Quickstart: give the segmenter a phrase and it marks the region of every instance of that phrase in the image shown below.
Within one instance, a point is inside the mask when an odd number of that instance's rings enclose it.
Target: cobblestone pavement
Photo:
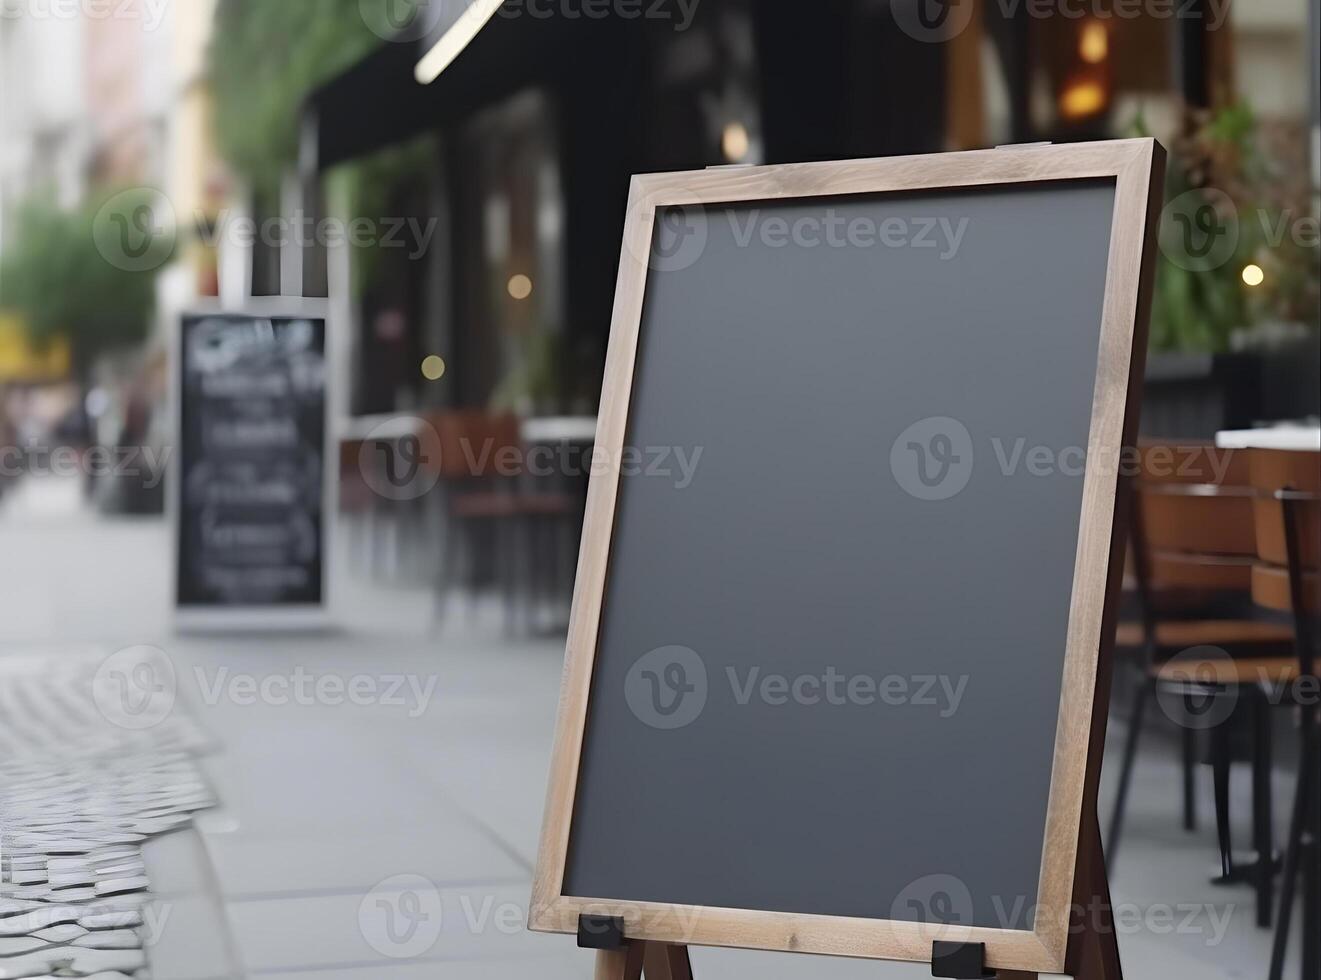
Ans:
[[[147,952],[160,925],[142,849],[152,838],[188,827],[194,814],[215,802],[195,760],[207,741],[183,709],[159,720],[125,712],[121,670],[153,669],[149,662],[90,651],[35,655],[11,654],[0,659],[0,944],[0,977],[95,976],[107,979],[146,976]]]

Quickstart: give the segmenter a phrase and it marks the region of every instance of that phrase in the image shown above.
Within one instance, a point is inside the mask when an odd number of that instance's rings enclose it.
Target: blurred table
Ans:
[[[595,441],[597,422],[596,416],[549,416],[524,419],[521,425],[521,432],[524,442],[541,444],[563,442],[591,443]]]
[[[1314,450],[1321,449],[1321,428],[1316,425],[1277,425],[1267,429],[1228,429],[1215,433],[1215,446],[1219,449],[1277,449]]]
[[[1237,430],[1224,430],[1216,433],[1216,447],[1224,449],[1278,449],[1298,451],[1321,451],[1321,426],[1293,425],[1282,425],[1268,428]]]
[[[525,442],[542,444],[562,442],[579,443],[591,443],[595,440],[597,421],[596,416],[546,416],[523,419],[520,424],[520,435]],[[397,439],[420,433],[426,424],[424,419],[407,415],[378,414],[345,418],[340,427],[339,437],[341,442],[357,442],[369,439]]]
[[[360,442],[369,439],[400,439],[408,435],[419,435],[426,424],[425,420],[409,415],[387,414],[352,416],[343,419],[340,426],[339,437],[341,442]]]

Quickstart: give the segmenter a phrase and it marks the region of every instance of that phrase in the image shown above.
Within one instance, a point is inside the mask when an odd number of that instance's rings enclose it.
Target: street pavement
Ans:
[[[427,590],[420,585],[380,587],[342,567],[332,583],[338,628],[321,634],[177,635],[169,624],[169,531],[161,518],[99,518],[81,507],[76,485],[46,481],[21,487],[0,504],[0,655],[37,651],[55,658],[92,647],[107,652],[145,645],[163,650],[177,682],[176,700],[164,709],[190,712],[216,746],[200,762],[220,805],[196,817],[195,828],[153,840],[144,852],[157,906],[148,952],[155,980],[207,980],[238,976],[355,980],[590,978],[593,959],[568,936],[532,935],[524,930],[561,666],[562,636],[514,640],[503,635],[498,608],[457,609],[437,628]],[[1270,936],[1254,927],[1251,889],[1210,887],[1215,862],[1208,773],[1203,775],[1203,827],[1196,835],[1178,829],[1178,772],[1171,740],[1156,732],[1143,747],[1122,851],[1113,874],[1114,897],[1128,915],[1120,944],[1129,980],[1184,977],[1255,980],[1264,975]],[[694,950],[697,977],[836,978],[916,978],[930,976],[930,967],[725,950]],[[1236,782],[1234,806],[1242,827],[1249,814],[1246,773]],[[1285,813],[1290,780],[1278,779],[1277,815]],[[995,801],[985,801],[986,819],[996,819]]]

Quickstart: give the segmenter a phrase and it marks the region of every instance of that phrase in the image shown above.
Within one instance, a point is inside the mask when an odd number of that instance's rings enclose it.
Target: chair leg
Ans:
[[[1231,757],[1230,750],[1230,720],[1226,719],[1212,730],[1212,756],[1217,834],[1221,862],[1222,880],[1230,880],[1233,876],[1232,836],[1230,825],[1230,805],[1229,796]]]
[[[480,555],[494,556],[493,542],[498,542],[493,529],[477,519],[463,522],[462,578],[463,586],[467,593],[466,618],[469,623],[476,622],[482,599],[482,574],[493,574],[498,567],[498,562],[481,560]]]
[[[518,533],[519,564],[521,569],[521,582],[523,586],[521,607],[524,633],[530,636],[536,634],[541,588],[541,556],[539,546],[538,519],[532,515],[526,515],[520,519]]]
[[[536,539],[534,546],[533,557],[537,571],[536,608],[536,616],[540,623],[546,623],[548,615],[546,611],[553,608],[554,599],[556,555],[555,548],[555,530],[553,518],[543,518],[532,522]]]
[[[558,524],[556,587],[557,614],[562,610],[568,610],[571,606],[576,574],[576,560],[579,541],[578,533],[579,525],[576,517],[561,518]]]
[[[514,635],[516,629],[518,613],[518,518],[512,518],[508,520],[500,520],[496,522],[497,543],[496,548],[499,571],[497,577],[502,594],[504,611],[504,629],[506,637]]]
[[[407,513],[408,530],[406,544],[408,582],[412,584],[426,582],[434,568],[429,563],[430,558],[429,539],[430,523],[426,497],[422,495],[404,505]]]
[[[1137,688],[1131,712],[1114,806],[1107,840],[1104,850],[1106,862],[1113,865],[1121,834],[1141,730],[1144,722],[1147,704],[1154,690],[1154,685],[1143,676]]]
[[[441,494],[435,493],[423,498],[427,503],[427,542],[431,550],[432,600],[432,622],[441,622],[449,608],[449,593],[454,587],[454,553],[458,546],[458,535]]]
[[[1272,739],[1270,705],[1266,699],[1259,695],[1253,698],[1253,747],[1252,754],[1253,826],[1254,848],[1256,852],[1255,880],[1257,923],[1260,928],[1269,928],[1272,918],[1274,863],[1271,786]]]
[[[1308,838],[1303,855],[1303,922],[1312,924],[1303,932],[1302,975],[1313,980],[1321,977],[1321,922],[1321,780],[1316,772],[1321,766],[1318,754],[1321,749],[1314,729],[1311,753],[1307,757],[1312,770],[1307,825]]]
[[[1317,761],[1314,757],[1314,744],[1309,741],[1300,757],[1296,791],[1281,879],[1280,901],[1272,950],[1271,963],[1268,975],[1269,980],[1282,980],[1293,908],[1295,902],[1309,806],[1314,793],[1315,769]],[[1305,934],[1304,945],[1308,941]]]
[[[1195,831],[1197,827],[1196,784],[1197,760],[1197,732],[1192,727],[1185,725],[1181,728],[1183,795],[1183,828],[1189,832]]]
[[[513,530],[514,545],[515,583],[518,617],[518,628],[523,635],[534,634],[536,587],[535,540],[534,521],[532,517],[524,515],[516,518]]]
[[[383,563],[380,576],[382,583],[395,584],[398,579],[400,563],[400,535],[398,505],[394,502],[389,502],[382,505],[382,557]]]
[[[508,610],[511,636],[523,634],[526,615],[525,608],[525,581],[527,570],[524,560],[524,542],[523,538],[525,522],[521,516],[515,516],[508,521],[506,543],[509,574],[507,586]]]
[[[383,563],[384,535],[382,528],[382,506],[374,499],[368,506],[367,515],[367,534],[369,543],[368,566],[368,579],[374,582],[379,578],[381,567]]]
[[[1303,921],[1312,924],[1304,933],[1302,959],[1302,976],[1313,980],[1321,975],[1321,927],[1316,926],[1321,919],[1321,849],[1317,842],[1315,832],[1307,852],[1307,861],[1304,873]]]

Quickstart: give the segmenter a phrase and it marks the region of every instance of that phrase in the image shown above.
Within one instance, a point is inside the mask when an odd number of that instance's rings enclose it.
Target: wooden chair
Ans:
[[[1298,882],[1302,878],[1302,976],[1311,980],[1321,975],[1321,721],[1318,717],[1317,697],[1321,684],[1317,679],[1318,618],[1321,614],[1321,453],[1277,450],[1251,450],[1251,480],[1261,494],[1254,505],[1259,562],[1253,567],[1252,596],[1259,605],[1291,615],[1295,638],[1294,682],[1289,690],[1299,711],[1300,744],[1297,781],[1281,881],[1280,904],[1269,974],[1270,980],[1281,980]],[[1310,688],[1302,687],[1302,678],[1310,681]]]
[[[1256,550],[1251,486],[1246,453],[1219,451],[1208,445],[1147,443],[1140,447],[1138,478],[1133,482],[1131,563],[1137,618],[1119,624],[1116,645],[1135,651],[1142,676],[1135,691],[1106,851],[1109,861],[1117,852],[1136,754],[1149,701],[1158,694],[1182,704],[1184,827],[1195,827],[1195,774],[1198,723],[1196,705],[1226,693],[1242,698],[1233,715],[1251,718],[1254,773],[1254,837],[1260,860],[1249,868],[1235,870],[1229,823],[1229,784],[1232,729],[1227,719],[1209,730],[1223,882],[1250,876],[1257,886],[1259,918],[1268,924],[1272,880],[1269,811],[1269,719],[1264,698],[1253,697],[1257,676],[1292,660],[1292,632],[1288,625],[1261,619],[1252,607],[1250,593]],[[1214,648],[1218,655],[1201,657],[1198,648]]]
[[[540,488],[527,476],[521,444],[519,419],[512,415],[492,415],[476,410],[445,412],[429,419],[437,440],[436,452],[426,454],[441,476],[440,517],[444,525],[442,540],[443,555],[436,584],[436,609],[439,616],[466,563],[469,589],[474,590],[481,573],[479,541],[485,540],[494,577],[503,593],[507,629],[516,626],[521,605],[525,622],[530,624],[534,605],[554,594],[562,562],[557,559],[557,540],[570,536],[555,532],[567,527],[576,514],[577,502],[568,494]]]

